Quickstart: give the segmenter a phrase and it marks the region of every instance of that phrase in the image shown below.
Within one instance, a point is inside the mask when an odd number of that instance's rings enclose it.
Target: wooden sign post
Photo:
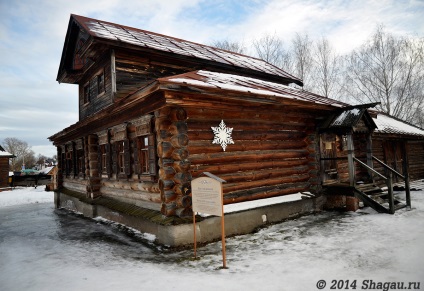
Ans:
[[[196,225],[195,214],[198,212],[212,215],[221,216],[221,226],[222,246],[223,264],[223,268],[227,268],[226,263],[225,231],[223,201],[223,190],[222,183],[226,181],[208,172],[203,172],[208,177],[199,177],[191,181],[192,197],[193,220],[194,234],[194,256],[196,257],[197,240],[196,235]]]

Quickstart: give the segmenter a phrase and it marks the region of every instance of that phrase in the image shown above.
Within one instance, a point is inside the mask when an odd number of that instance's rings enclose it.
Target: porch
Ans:
[[[406,145],[402,143],[396,152],[397,157],[392,167],[373,155],[372,133],[376,126],[367,110],[368,107],[376,106],[374,104],[353,106],[335,114],[326,120],[320,128],[320,149],[321,179],[323,188],[330,200],[336,196],[355,197],[378,212],[394,214],[396,210],[406,207],[411,207],[409,174],[408,176],[408,159]],[[395,198],[393,192],[394,186],[400,183],[404,186],[406,194],[406,202]],[[386,160],[390,160],[389,154],[385,154]],[[352,203],[356,203],[355,198]]]

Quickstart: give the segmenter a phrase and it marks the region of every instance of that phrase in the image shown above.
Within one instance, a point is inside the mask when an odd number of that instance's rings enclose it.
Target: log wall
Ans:
[[[415,180],[424,178],[424,140],[420,140],[418,141],[412,141],[408,142],[408,149],[407,147],[408,152],[409,172],[410,178]]]
[[[187,108],[188,119],[189,155],[193,179],[205,172],[210,172],[227,181],[223,184],[224,196],[224,203],[232,203],[294,193],[301,191],[309,191],[312,183],[316,184],[317,172],[317,167],[315,147],[315,123],[312,115],[286,110],[282,108],[265,108],[232,107],[218,111],[210,109]],[[214,137],[211,127],[217,127],[222,119],[228,128],[233,128],[232,137],[234,144],[227,145],[225,153],[219,144],[212,144]]]
[[[8,183],[9,177],[9,158],[0,157],[0,188],[6,187],[9,186],[9,181]]]

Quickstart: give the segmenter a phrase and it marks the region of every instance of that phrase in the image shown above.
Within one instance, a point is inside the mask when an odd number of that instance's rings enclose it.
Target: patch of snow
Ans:
[[[8,206],[28,204],[41,203],[53,203],[54,199],[54,192],[45,192],[45,186],[38,186],[37,188],[31,187],[17,187],[14,189],[0,192],[0,207],[4,207]]]
[[[275,197],[269,198],[243,202],[231,204],[224,205],[224,213],[229,213],[243,211],[256,208],[273,205],[278,204],[285,203],[302,200],[302,195],[301,193],[297,193],[295,194],[286,195]]]

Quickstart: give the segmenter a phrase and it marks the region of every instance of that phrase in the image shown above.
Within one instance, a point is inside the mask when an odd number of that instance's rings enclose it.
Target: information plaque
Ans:
[[[215,179],[208,177],[201,177],[192,181],[191,185],[192,189],[192,201],[193,211],[205,214],[215,215],[218,216],[222,216],[222,183]]]

